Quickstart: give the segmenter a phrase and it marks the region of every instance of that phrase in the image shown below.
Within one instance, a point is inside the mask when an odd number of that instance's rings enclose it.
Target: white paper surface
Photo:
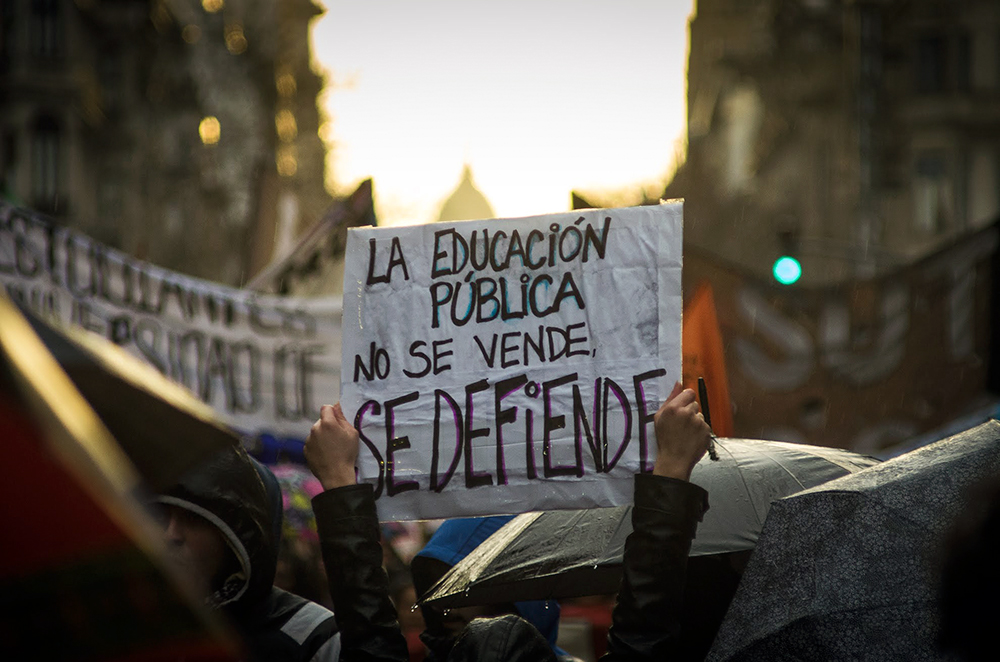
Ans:
[[[343,316],[342,405],[363,436],[359,467],[362,479],[375,484],[381,520],[397,520],[517,513],[531,510],[612,506],[631,502],[632,474],[651,467],[656,454],[651,417],[680,375],[682,207],[678,204],[576,212],[527,218],[349,230]]]

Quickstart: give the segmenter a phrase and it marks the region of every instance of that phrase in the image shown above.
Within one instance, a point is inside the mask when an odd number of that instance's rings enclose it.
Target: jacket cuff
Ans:
[[[335,520],[353,518],[374,519],[377,523],[378,519],[374,498],[374,490],[372,485],[368,483],[360,483],[327,490],[319,494],[312,499],[312,505],[318,519],[321,512],[328,513],[329,517],[323,520],[331,519]]]
[[[665,516],[675,521],[676,525],[691,529],[689,533],[693,538],[698,524],[709,507],[707,491],[690,482],[674,478],[649,474],[638,474],[635,476],[634,491],[633,525],[635,529],[646,518],[661,518]]]

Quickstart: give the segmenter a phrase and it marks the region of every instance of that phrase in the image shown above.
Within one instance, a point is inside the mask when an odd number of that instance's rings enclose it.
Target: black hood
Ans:
[[[157,497],[158,502],[184,508],[205,518],[219,529],[240,566],[209,599],[209,604],[214,607],[238,608],[255,604],[270,593],[275,576],[278,544],[273,523],[270,500],[259,474],[247,453],[241,447],[230,447],[184,475],[180,481]]]

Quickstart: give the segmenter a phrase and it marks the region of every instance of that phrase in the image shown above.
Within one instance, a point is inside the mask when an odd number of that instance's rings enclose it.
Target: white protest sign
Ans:
[[[361,434],[360,475],[374,485],[382,520],[451,517],[630,504],[633,473],[651,469],[656,453],[652,416],[681,374],[681,314],[682,206],[678,203],[636,208],[593,210],[535,217],[349,231],[344,295],[342,404]]]
[[[89,329],[109,339],[188,388],[217,411],[222,419],[241,432],[262,439],[265,444],[297,452],[322,404],[334,400],[339,390],[341,303],[333,299],[313,300],[261,295],[189,277],[142,262],[30,212],[0,203],[0,283],[11,297],[43,314]]]

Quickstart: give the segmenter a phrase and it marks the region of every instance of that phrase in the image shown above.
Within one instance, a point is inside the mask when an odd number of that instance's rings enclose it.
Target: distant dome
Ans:
[[[451,195],[443,204],[437,220],[440,222],[449,221],[488,219],[495,217],[495,212],[487,199],[479,189],[473,184],[471,169],[467,163],[463,169],[462,178],[459,184]]]

